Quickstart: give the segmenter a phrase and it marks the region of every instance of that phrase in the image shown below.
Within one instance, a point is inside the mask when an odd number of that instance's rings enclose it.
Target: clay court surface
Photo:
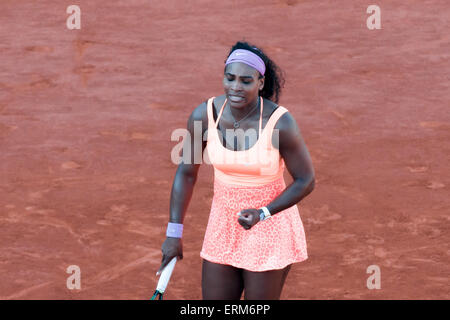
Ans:
[[[450,114],[449,110],[450,6],[448,1],[286,1],[264,0],[240,1],[154,1],[138,0],[116,1],[2,1],[0,7],[0,299],[149,299],[155,288],[169,211],[170,192],[177,165],[171,162],[171,149],[180,141],[171,141],[172,131],[185,127],[192,109],[210,97],[222,94],[223,63],[232,44],[243,38],[263,48],[285,72],[286,84],[280,103],[295,116],[311,155],[316,173],[316,189],[298,205],[307,237],[309,260],[292,266],[281,299],[450,299],[449,194]],[[213,195],[213,168],[202,165],[185,221],[184,259],[177,263],[165,299],[201,299],[201,259],[199,255]],[[66,29],[66,7],[74,3],[81,7],[81,30]],[[366,8],[373,3],[381,7],[381,30],[368,30]],[[81,291],[66,288],[67,267],[74,264],[81,268]],[[377,264],[381,271],[381,290],[368,290],[366,268]],[[293,181],[286,170],[286,183]]]

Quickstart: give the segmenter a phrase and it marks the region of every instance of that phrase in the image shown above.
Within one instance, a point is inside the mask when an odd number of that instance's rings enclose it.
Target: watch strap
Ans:
[[[260,208],[262,211],[262,213],[260,215],[260,220],[262,221],[267,219],[271,217],[270,211],[266,208],[268,207],[264,207]]]
[[[263,221],[265,219],[265,215],[264,212],[261,212],[260,215],[260,221]]]

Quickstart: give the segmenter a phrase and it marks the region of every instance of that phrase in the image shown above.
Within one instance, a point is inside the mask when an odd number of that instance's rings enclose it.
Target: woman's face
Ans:
[[[234,62],[226,66],[223,82],[225,94],[231,106],[238,108],[244,107],[250,104],[254,104],[259,95],[259,90],[262,90],[264,86],[264,78],[258,79],[259,73],[257,70],[252,67],[240,62]]]

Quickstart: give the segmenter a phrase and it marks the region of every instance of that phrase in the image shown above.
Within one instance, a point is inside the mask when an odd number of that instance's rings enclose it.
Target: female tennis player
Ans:
[[[162,271],[173,257],[183,258],[181,239],[185,214],[195,185],[200,164],[194,162],[195,148],[194,121],[202,122],[203,137],[207,129],[207,139],[201,142],[203,154],[214,167],[214,193],[211,209],[200,255],[203,259],[202,272],[202,299],[239,300],[244,292],[244,300],[262,299],[279,300],[291,264],[307,260],[307,249],[303,225],[296,205],[313,190],[315,178],[310,156],[295,119],[286,108],[277,104],[284,81],[281,70],[262,50],[246,42],[237,42],[231,49],[225,62],[223,81],[224,94],[217,97],[212,97],[194,109],[189,118],[187,126],[191,138],[183,147],[183,151],[190,152],[190,159],[183,159],[177,169],[172,188],[170,203],[170,218],[166,233],[167,237],[162,246],[162,262],[158,272]],[[293,183],[286,187],[283,175],[286,166],[293,179]]]

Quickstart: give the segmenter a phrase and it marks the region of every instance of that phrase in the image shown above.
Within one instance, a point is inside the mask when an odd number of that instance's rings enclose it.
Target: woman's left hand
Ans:
[[[244,209],[239,212],[239,216],[238,221],[241,226],[245,229],[248,230],[260,221],[260,210],[258,209]]]

